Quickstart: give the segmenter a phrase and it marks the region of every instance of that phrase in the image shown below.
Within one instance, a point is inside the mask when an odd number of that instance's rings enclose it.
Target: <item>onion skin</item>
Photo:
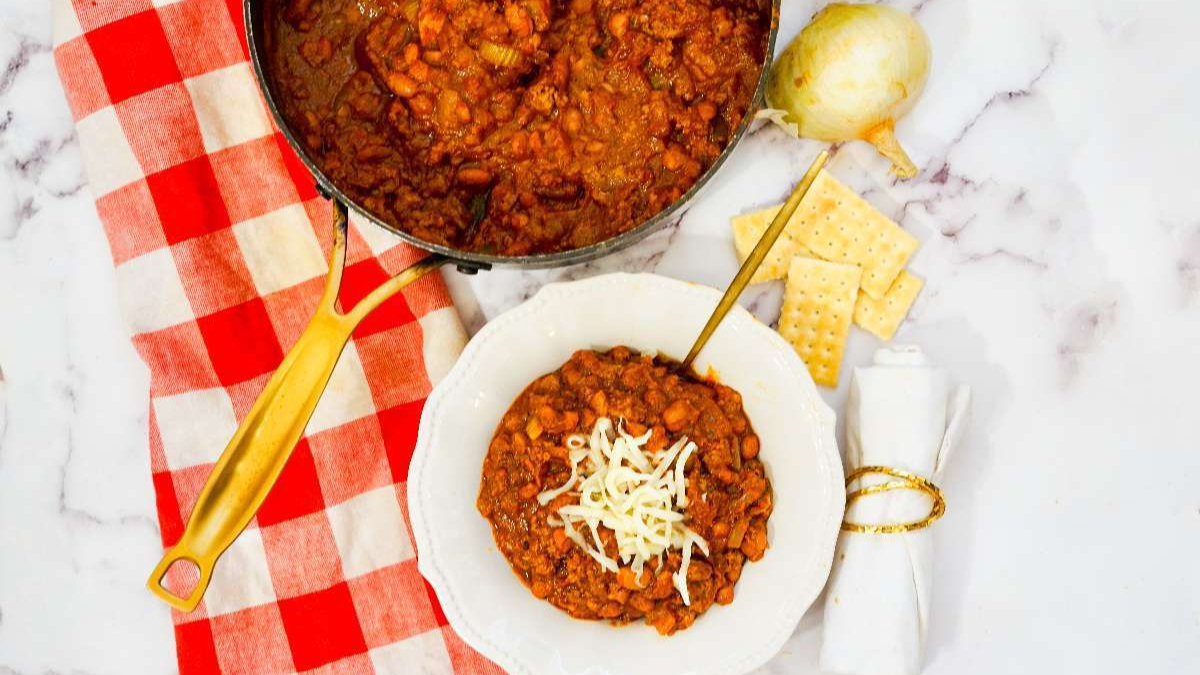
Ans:
[[[866,140],[893,163],[892,172],[902,178],[912,178],[918,170],[894,136],[895,121],[911,110],[926,84],[931,61],[930,42],[918,23],[907,14],[886,6],[837,4],[822,9],[773,64],[766,91],[768,106],[786,111],[785,121],[796,125],[799,136],[830,142]]]

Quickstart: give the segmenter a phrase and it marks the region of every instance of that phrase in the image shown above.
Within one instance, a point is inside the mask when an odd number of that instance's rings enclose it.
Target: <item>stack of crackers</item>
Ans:
[[[885,341],[891,338],[908,312],[924,282],[904,268],[917,247],[919,241],[832,176],[822,170],[751,281],[755,283],[787,278],[778,331],[791,343],[806,364],[815,383],[836,388],[841,363],[851,321]],[[746,259],[782,206],[775,206],[734,217],[732,222],[735,244],[740,261]]]

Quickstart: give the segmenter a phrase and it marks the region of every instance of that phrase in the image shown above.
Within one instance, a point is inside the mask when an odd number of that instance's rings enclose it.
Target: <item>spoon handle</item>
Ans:
[[[685,371],[691,368],[695,359],[750,281],[791,218],[829,157],[829,150],[822,150],[817,156],[740,268],[694,343],[689,353],[680,365],[680,369]]]

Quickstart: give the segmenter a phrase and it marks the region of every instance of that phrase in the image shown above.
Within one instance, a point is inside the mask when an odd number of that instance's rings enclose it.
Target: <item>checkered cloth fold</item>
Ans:
[[[216,458],[317,305],[332,243],[331,209],[268,116],[247,59],[240,0],[55,0],[55,59],[77,127],[84,162],[115,263],[120,299],[136,347],[151,371],[149,434],[153,480],[164,548],[175,543]],[[186,675],[299,673],[487,673],[499,669],[466,646],[448,627],[432,592],[418,573],[406,511],[406,477],[424,399],[460,352],[466,337],[439,276],[429,275],[384,304],[356,330],[292,458],[251,525],[221,559],[203,603],[193,614],[173,613],[180,670]],[[380,228],[352,222],[341,300],[345,308],[423,255]],[[179,588],[178,564],[168,575],[167,584]]]

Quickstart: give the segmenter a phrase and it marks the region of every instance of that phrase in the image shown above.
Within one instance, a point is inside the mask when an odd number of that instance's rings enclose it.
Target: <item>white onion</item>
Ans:
[[[831,142],[866,140],[893,162],[892,171],[901,178],[912,178],[918,171],[893,134],[895,121],[910,111],[925,86],[931,62],[931,46],[921,26],[908,14],[886,6],[837,4],[831,4],[818,13],[773,64],[766,92],[769,109],[759,114],[787,126],[793,126],[798,136]]]

